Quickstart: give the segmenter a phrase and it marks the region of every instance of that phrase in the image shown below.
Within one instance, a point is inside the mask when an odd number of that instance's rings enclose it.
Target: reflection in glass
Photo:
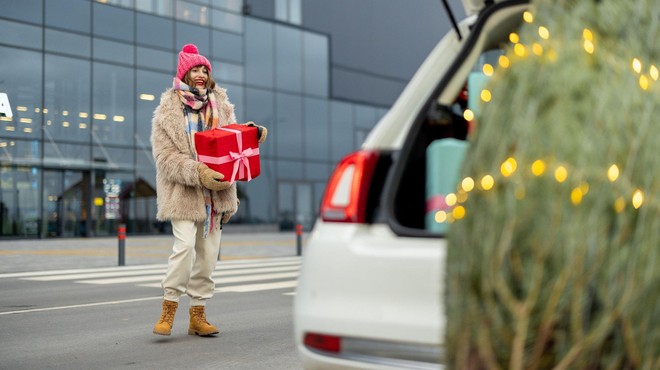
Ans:
[[[293,28],[277,25],[275,28],[276,50],[276,57],[275,61],[276,71],[275,75],[276,79],[276,87],[280,90],[298,93],[302,91],[302,31]]]
[[[278,93],[276,96],[277,118],[277,127],[275,131],[276,143],[277,149],[276,154],[278,157],[297,158],[301,158],[303,154],[301,145],[303,137],[302,118],[302,98],[297,95]]]
[[[270,88],[274,87],[274,70],[273,66],[274,54],[274,47],[272,38],[273,28],[273,23],[247,18],[245,23],[246,29],[245,29],[246,81],[249,85]]]
[[[133,113],[134,109],[134,80],[131,68],[123,67],[95,62],[93,72],[93,99],[92,134],[94,143],[107,144],[132,145],[133,141],[134,123]]]

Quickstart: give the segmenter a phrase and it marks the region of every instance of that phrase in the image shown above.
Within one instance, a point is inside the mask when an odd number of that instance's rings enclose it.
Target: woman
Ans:
[[[162,221],[171,221],[174,239],[173,251],[169,258],[167,271],[162,283],[164,294],[161,317],[153,329],[153,334],[170,335],[180,296],[186,293],[190,298],[190,323],[188,334],[193,335],[207,336],[219,333],[218,328],[207,322],[205,312],[206,301],[213,296],[215,286],[211,275],[215,269],[223,224],[227,222],[237,210],[239,202],[235,185],[223,180],[223,175],[198,162],[194,142],[194,133],[208,129],[212,129],[236,122],[233,106],[229,101],[225,89],[217,87],[212,77],[212,68],[208,59],[199,54],[196,45],[188,44],[182,48],[178,58],[177,74],[172,87],[164,92],[153,116],[151,142],[157,173],[157,220]],[[268,131],[259,125],[261,135],[258,142],[264,142]]]

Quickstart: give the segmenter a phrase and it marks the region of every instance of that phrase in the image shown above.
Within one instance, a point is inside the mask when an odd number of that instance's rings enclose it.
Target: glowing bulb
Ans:
[[[542,26],[541,25],[538,29],[538,33],[541,38],[546,40],[549,39],[550,36],[549,31],[546,27]]]
[[[571,202],[575,205],[576,205],[580,204],[582,200],[583,194],[580,188],[578,187],[576,188],[574,188],[571,193]]]
[[[466,109],[463,114],[463,118],[467,121],[472,121],[474,118],[474,113],[472,110],[468,109]]]
[[[452,211],[452,215],[455,220],[459,220],[465,217],[466,211],[464,207],[462,206],[456,206]]]
[[[532,172],[535,176],[540,176],[544,173],[546,169],[546,165],[544,161],[539,159],[539,160],[534,161],[531,168]]]
[[[494,70],[493,66],[487,63],[485,63],[482,69],[483,73],[487,76],[492,76],[494,72]]]
[[[633,70],[637,73],[641,73],[642,68],[642,64],[640,60],[637,58],[633,58],[632,65]]]
[[[517,167],[517,163],[514,158],[510,157],[509,156],[501,165],[500,170],[503,176],[508,177],[510,176],[516,171]]]
[[[461,190],[459,190],[457,194],[457,202],[459,203],[463,203],[468,200],[468,195],[465,191]]]
[[[543,53],[543,46],[538,43],[533,43],[532,48],[533,53],[538,56],[542,55]]]
[[[461,183],[461,187],[465,192],[469,192],[472,190],[473,190],[475,184],[473,179],[471,177],[467,177],[463,179]]]
[[[580,185],[580,189],[583,195],[586,195],[589,191],[590,187],[588,183],[585,182]]]
[[[658,79],[659,72],[657,67],[655,65],[651,65],[649,69],[649,73],[651,77],[654,81],[657,81]]]
[[[518,34],[514,33],[510,33],[509,36],[509,40],[513,43],[515,44],[519,42],[520,39]]]
[[[486,89],[483,89],[481,92],[480,96],[483,102],[490,102],[492,95],[490,91]]]
[[[446,195],[445,199],[445,203],[450,207],[455,205],[457,201],[457,197],[454,193],[450,193]]]
[[[635,209],[639,209],[642,205],[644,201],[644,197],[643,192],[639,189],[638,189],[633,193],[632,202],[633,206]]]
[[[595,47],[592,41],[590,40],[584,40],[583,45],[583,47],[588,54],[593,54],[594,52]]]
[[[584,40],[588,40],[593,41],[593,35],[591,31],[589,29],[585,28],[584,30],[583,28],[583,38]]]
[[[501,55],[498,59],[498,64],[503,68],[507,68],[511,65],[510,64],[509,58],[503,55]]]
[[[647,77],[645,75],[641,75],[639,78],[639,82],[640,88],[644,90],[648,90],[649,86],[649,82]]]
[[[518,56],[523,57],[527,55],[527,50],[525,46],[519,43],[516,43],[514,47],[514,53]]]
[[[618,179],[619,175],[620,172],[618,167],[616,164],[612,164],[609,168],[607,173],[608,179],[612,182],[616,181]]]
[[[447,216],[446,212],[442,211],[437,211],[434,216],[435,222],[439,223],[443,223],[447,220]]]
[[[568,173],[567,169],[563,166],[560,166],[555,170],[554,175],[557,182],[562,183],[567,179]]]
[[[527,23],[532,23],[534,19],[534,17],[532,13],[528,11],[525,11],[523,14],[523,20]]]
[[[481,187],[485,190],[491,190],[494,185],[494,178],[490,175],[486,175],[482,177],[481,182]]]

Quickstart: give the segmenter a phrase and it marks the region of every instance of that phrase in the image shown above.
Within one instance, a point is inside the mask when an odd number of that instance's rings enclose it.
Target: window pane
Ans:
[[[91,151],[89,145],[83,144],[71,144],[46,140],[44,143],[44,157],[43,162],[44,166],[63,167],[73,169],[87,169],[91,166],[90,155]]]
[[[159,103],[162,92],[171,86],[172,80],[172,75],[170,74],[138,70],[136,84],[137,108],[136,129],[137,133],[136,144],[138,150],[151,152],[151,146],[150,141],[152,116],[155,109]]]
[[[132,42],[134,33],[134,19],[133,19],[135,12],[127,9],[123,9],[98,3],[94,3],[93,26],[94,34],[124,41]]]
[[[271,223],[275,222],[275,213],[276,185],[274,165],[274,161],[261,159],[261,172],[260,176],[245,185],[239,184],[240,193],[246,194],[241,200],[238,217],[244,218],[243,222],[258,223]]]
[[[43,13],[42,0],[22,0],[20,1],[4,1],[2,5],[2,17],[14,19],[38,24],[42,24]],[[3,28],[3,33],[6,32]]]
[[[302,49],[301,45],[302,39],[302,35],[300,31],[289,27],[281,26],[276,26],[275,30],[276,42],[276,85],[278,90],[293,92],[302,92]]]
[[[147,46],[160,47],[168,50],[173,48],[174,40],[174,20],[149,15],[137,13],[137,43]]]
[[[48,113],[44,115],[45,120],[44,133],[46,141],[56,141],[61,140],[88,143],[90,138],[90,77],[91,73],[89,61],[47,54],[45,58],[45,90],[44,100]]]
[[[40,129],[42,124],[41,101],[41,96],[40,92],[42,87],[42,62],[41,53],[5,47],[0,47],[0,55],[2,59],[2,65],[12,66],[9,68],[0,68],[0,91],[7,94],[13,113],[13,118],[3,117],[0,121],[0,136],[3,140],[9,138],[20,138],[41,139]]]
[[[15,22],[0,20],[0,28],[3,32],[0,32],[0,43],[24,47],[29,47],[37,49],[41,49],[42,45],[42,28],[40,27],[22,24]]]
[[[246,88],[246,95],[245,110],[246,114],[245,121],[254,121],[254,122],[265,126],[272,129],[267,140],[262,144],[260,144],[260,154],[261,158],[268,157],[272,157],[275,155],[274,150],[275,146],[274,143],[275,139],[272,132],[277,128],[273,127],[275,121],[274,94],[270,91],[256,89],[250,88]]]
[[[193,23],[198,24],[204,26],[208,25],[208,7],[179,0],[176,0],[176,9],[175,13],[176,19]]]
[[[353,118],[352,106],[347,103],[333,101],[331,104],[331,116],[330,131],[331,143],[330,147],[331,151],[331,157],[333,161],[338,161],[353,150],[354,146],[353,141]]]
[[[329,85],[328,81],[329,75],[329,70],[328,37],[307,32],[303,34],[304,62],[303,61],[304,89],[304,93],[324,97],[328,97]]]
[[[231,61],[238,63],[243,63],[243,36],[217,31],[212,31],[212,58],[217,59],[221,59]]]
[[[38,140],[24,140],[8,138],[5,134],[0,137],[0,158],[1,160],[17,164],[26,165],[41,165],[41,147]]]
[[[241,83],[244,81],[243,76],[244,69],[242,65],[238,65],[224,62],[217,61],[213,61],[213,76],[216,81],[225,81],[230,82]]]
[[[45,24],[48,26],[86,33],[90,33],[90,2],[86,0],[59,0],[55,1],[45,1]]]
[[[39,189],[41,188],[40,181],[40,171],[35,167],[0,167],[0,199],[2,199],[2,208],[0,208],[0,235],[5,236],[38,237],[39,221],[40,200]]]
[[[246,82],[251,85],[272,88],[274,85],[274,75],[273,62],[274,58],[273,31],[273,26],[271,23],[248,18],[246,20],[245,46],[246,52]]]
[[[127,64],[132,65],[134,64],[134,49],[133,45],[104,40],[96,38],[94,40],[94,59]]]
[[[243,4],[243,0],[211,0],[211,5],[215,7],[224,9],[236,12],[241,12],[242,10]]]
[[[302,24],[302,18],[301,1],[299,0],[288,0],[289,2],[289,17],[288,21],[293,24],[300,25]]]
[[[305,118],[303,123],[304,137],[303,144],[305,148],[305,156],[307,159],[329,161],[329,131],[328,127],[329,117],[329,104],[327,100],[311,98],[305,98]]]
[[[301,158],[303,154],[302,151],[302,101],[301,96],[285,94],[276,94],[277,120],[277,128],[275,132],[277,149],[276,153],[278,157]]]
[[[94,143],[129,145],[133,143],[134,122],[133,111],[134,104],[133,100],[134,82],[132,70],[133,69],[100,63],[94,63],[93,70],[93,114],[92,118],[93,126],[92,134]]]
[[[358,128],[369,130],[375,125],[377,119],[376,114],[376,110],[374,107],[362,105],[355,105],[355,127]],[[357,143],[361,145],[361,141]]]
[[[137,66],[152,69],[158,69],[169,73],[173,76],[176,68],[175,63],[176,58],[174,53],[142,47],[137,47]]]
[[[176,43],[175,47],[177,54],[185,44],[192,43],[197,46],[200,54],[210,59],[209,47],[210,49],[210,36],[207,28],[182,22],[176,22]]]
[[[243,33],[243,17],[240,15],[223,11],[212,9],[212,27],[219,29],[239,33]]]
[[[234,105],[235,114],[237,119],[237,123],[243,123],[247,122],[243,119],[244,105],[244,101],[243,97],[244,89],[241,85],[226,84],[221,81],[219,81],[220,86],[226,89],[229,101]]]
[[[46,51],[68,54],[81,57],[90,57],[91,53],[90,37],[68,32],[58,31],[50,29],[45,29],[45,47]]]
[[[164,16],[173,16],[173,10],[174,6],[173,0],[136,0],[135,5],[135,9],[141,11],[145,12],[159,15]]]

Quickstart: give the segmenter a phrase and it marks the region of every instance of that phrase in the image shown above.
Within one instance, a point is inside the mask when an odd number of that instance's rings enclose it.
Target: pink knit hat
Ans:
[[[211,73],[212,68],[208,59],[203,56],[199,54],[198,49],[195,44],[187,44],[182,47],[181,53],[180,51],[178,58],[177,75],[178,79],[182,80],[188,71],[194,67],[199,65],[203,65],[208,68],[209,76]]]

